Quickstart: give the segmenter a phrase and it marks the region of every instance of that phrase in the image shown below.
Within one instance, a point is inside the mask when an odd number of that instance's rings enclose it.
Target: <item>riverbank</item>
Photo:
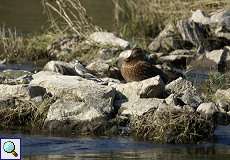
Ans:
[[[2,30],[0,45],[2,49],[0,69],[0,97],[1,129],[14,128],[45,131],[52,133],[63,133],[68,135],[111,136],[131,136],[157,143],[170,143],[177,144],[198,143],[212,139],[217,125],[229,125],[230,121],[229,77],[230,41],[230,10],[218,10],[208,15],[197,9],[189,18],[177,20],[175,25],[170,23],[149,43],[147,49],[135,47],[143,45],[133,43],[113,33],[107,32],[93,25],[88,21],[78,22],[64,34],[53,34],[49,33],[39,36],[28,38],[17,37],[12,34],[8,36]],[[145,62],[154,68],[152,77],[147,76],[150,71],[143,70],[143,75],[148,74],[144,78],[138,81],[128,82],[124,80],[125,76],[121,72],[121,67],[130,57],[137,50],[144,58]],[[29,62],[34,63],[36,67],[30,70],[22,69],[19,64],[17,68],[6,63],[17,63],[19,62]],[[77,6],[85,13],[78,2]],[[42,59],[45,65],[38,63]],[[138,67],[133,72],[142,68]]]

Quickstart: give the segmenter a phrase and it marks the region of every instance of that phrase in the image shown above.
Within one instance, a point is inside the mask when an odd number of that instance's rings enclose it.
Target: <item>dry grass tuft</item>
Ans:
[[[50,106],[56,99],[53,97],[46,97],[42,103],[37,104],[31,101],[27,100],[17,99],[11,100],[11,102],[9,102],[9,106],[5,109],[1,109],[0,112],[1,116],[0,118],[1,124],[0,126],[4,128],[14,127],[25,128],[29,127],[36,128],[40,128],[42,127],[45,120]]]
[[[213,133],[214,127],[212,120],[202,117],[200,114],[186,110],[173,110],[168,108],[161,111],[150,111],[142,116],[135,118],[133,125],[134,129],[136,133],[136,136],[159,143],[168,143],[181,144],[196,143],[212,137]]]
[[[73,32],[79,36],[81,37],[85,37],[91,33],[100,29],[94,25],[91,21],[86,12],[86,10],[82,5],[80,0],[54,0],[56,1],[48,0],[43,0],[43,5],[50,21],[51,23],[51,28],[52,28],[57,32],[64,33]]]

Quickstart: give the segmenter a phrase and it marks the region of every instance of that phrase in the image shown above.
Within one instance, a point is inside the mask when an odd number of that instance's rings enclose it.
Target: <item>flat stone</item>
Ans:
[[[88,39],[89,43],[96,43],[102,45],[106,45],[115,47],[119,47],[124,49],[129,48],[130,44],[129,42],[124,40],[120,38],[119,38],[112,33],[106,32],[95,32],[91,34]]]

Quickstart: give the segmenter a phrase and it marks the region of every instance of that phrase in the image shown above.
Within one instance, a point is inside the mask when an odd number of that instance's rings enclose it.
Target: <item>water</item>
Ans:
[[[149,142],[139,141],[126,137],[121,138],[117,137],[116,138],[100,137],[95,138],[79,137],[54,137],[43,135],[30,135],[15,133],[4,133],[0,134],[0,137],[18,137],[22,139],[22,143],[23,157],[26,160],[76,160],[102,159],[109,160],[138,159],[166,160],[230,160],[230,126],[226,127],[219,127],[216,133],[217,139],[215,143],[207,143],[196,145],[166,145],[154,144]]]
[[[47,19],[45,14],[44,13],[43,8],[41,4],[41,0],[0,0],[0,25],[4,25],[11,28],[15,28],[20,32],[26,33],[39,32],[43,25],[43,27],[47,25]],[[93,18],[94,22],[95,23],[107,29],[110,29],[113,25],[113,5],[111,0],[84,0],[83,3],[86,8],[87,8],[89,15]]]

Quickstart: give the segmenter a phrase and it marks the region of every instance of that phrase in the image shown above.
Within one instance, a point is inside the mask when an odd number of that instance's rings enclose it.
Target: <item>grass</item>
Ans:
[[[167,108],[162,111],[158,111],[152,110],[149,111],[143,115],[135,118],[134,122],[132,125],[134,129],[136,136],[148,140],[158,143],[165,143],[182,144],[186,144],[197,143],[201,141],[207,140],[207,139],[212,137],[214,129],[214,124],[212,120],[205,117],[196,112],[192,112],[186,109],[178,110]]]
[[[74,33],[80,37],[86,37],[91,33],[101,29],[100,28],[93,24],[87,14],[86,10],[82,5],[80,0],[64,0],[66,1],[60,0],[53,1],[51,0],[43,0],[43,5],[51,24],[51,28],[56,32],[58,32],[62,34],[69,33]]]
[[[191,16],[191,11],[195,11],[196,9],[200,9],[208,13],[214,11],[221,8],[226,8],[224,9],[230,8],[230,2],[227,0],[176,0],[172,1],[168,0],[160,0],[162,1],[156,0],[113,0],[116,7],[115,10],[115,17],[117,29],[120,34],[124,37],[131,39],[138,43],[144,41],[150,42],[153,38],[157,36],[160,31],[164,28],[166,24],[170,23],[175,24],[176,21]],[[146,44],[142,44],[143,47],[147,48]]]
[[[213,73],[209,75],[209,79],[205,81],[205,82],[200,85],[199,90],[203,95],[205,99],[205,101],[209,102],[211,101],[215,101],[215,94],[218,89],[228,89],[230,86],[230,74],[228,73],[222,74],[224,73]]]
[[[42,128],[48,112],[49,106],[56,101],[54,97],[45,96],[47,97],[44,97],[44,101],[40,103],[36,103],[32,101],[19,99],[15,99],[11,100],[5,109],[3,107],[0,111],[1,116],[2,115],[0,118],[1,122],[0,126],[1,128],[5,128],[16,127],[24,129],[27,128],[33,129],[34,128]]]
[[[3,26],[0,30],[0,58],[1,60],[6,59],[6,63],[27,63],[32,61],[35,62],[39,61],[41,59],[47,59],[48,57],[47,52],[47,48],[54,38],[54,34],[46,33],[37,35],[33,35],[25,36],[21,35],[14,30],[8,29],[4,27]]]

